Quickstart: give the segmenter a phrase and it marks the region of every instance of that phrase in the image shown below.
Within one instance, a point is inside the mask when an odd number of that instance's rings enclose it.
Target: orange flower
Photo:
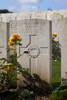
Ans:
[[[13,63],[8,63],[7,66],[13,66]]]
[[[6,68],[7,72],[8,72],[12,70],[13,64],[12,63],[8,63],[7,66],[7,70]]]
[[[7,72],[10,72],[12,69],[10,66],[7,66]]]
[[[12,38],[11,36],[9,40],[11,41],[15,41],[15,37],[12,36]]]
[[[19,37],[17,38],[19,42],[20,41],[23,39]]]
[[[16,38],[21,36],[20,35],[19,33],[13,33],[11,37],[15,38],[16,40]]]
[[[9,41],[8,44],[10,46],[14,45],[16,43],[12,41]]]
[[[52,33],[52,36],[55,37],[58,35],[56,33]]]
[[[21,38],[19,33],[13,33],[10,38],[9,40],[10,40],[8,43],[9,46],[12,46],[16,44],[22,40],[22,38]]]
[[[10,41],[21,41],[22,40],[20,36],[21,35],[17,33],[13,33],[10,38]]]

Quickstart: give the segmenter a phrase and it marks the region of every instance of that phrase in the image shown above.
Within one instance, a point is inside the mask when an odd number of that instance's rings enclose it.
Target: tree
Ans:
[[[0,9],[0,14],[3,13],[12,13],[12,12],[6,9]]]

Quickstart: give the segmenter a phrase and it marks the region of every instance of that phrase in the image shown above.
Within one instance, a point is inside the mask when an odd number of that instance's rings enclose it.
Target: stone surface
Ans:
[[[23,54],[23,56],[19,58],[19,61],[22,65],[22,67],[29,68],[29,70],[31,74],[36,73],[44,80],[46,80],[49,84],[51,81],[51,39],[50,41],[51,37],[51,22],[41,18],[42,19],[26,19],[18,21],[13,21],[9,23],[9,28],[8,26],[9,30],[9,36],[13,33],[15,32],[20,33],[20,34],[22,38],[22,48],[21,46],[18,50],[19,54]],[[29,54],[24,54],[22,53],[26,50],[29,51]]]
[[[52,32],[56,33],[57,35],[58,36],[54,39],[57,41],[59,41],[60,45],[62,41],[61,42],[62,38],[61,40],[62,36],[61,38],[62,32],[62,27],[61,29],[63,22],[62,24],[63,17],[60,15],[58,15],[54,17],[56,19],[52,19]],[[58,16],[58,17],[57,18],[57,16]]]
[[[62,30],[63,28],[62,35],[62,39],[61,52],[61,75],[62,79],[67,79],[67,18],[63,20]]]
[[[59,10],[59,13],[63,16],[65,17],[63,18],[67,18],[67,10]]]
[[[0,22],[9,22],[13,20],[18,20],[29,19],[33,18],[31,19],[42,19],[40,18],[45,19],[47,18],[47,13],[45,12],[27,12],[25,13],[10,13],[4,14],[0,14]]]
[[[54,32],[57,33],[57,36],[56,39],[54,39],[58,41],[58,39],[60,39],[59,37],[60,37],[60,35],[59,32],[56,30],[56,27],[58,27],[57,25],[58,25],[58,20],[62,19],[63,17],[66,18],[66,12],[67,10],[60,10],[60,11],[48,11],[48,12],[27,12],[27,13],[8,13],[8,14],[0,14],[0,22],[9,22],[13,20],[13,21],[17,21],[17,20],[24,20],[24,19],[45,19],[45,20],[51,20],[53,24],[52,24],[52,32]],[[60,40],[59,41],[60,41]]]
[[[22,53],[23,55],[24,56],[19,59],[20,63],[22,63],[22,67],[30,68],[30,72],[32,73],[36,72],[37,73],[44,79],[48,81],[52,80],[51,79],[51,57],[50,52],[51,54],[50,46],[51,48],[50,37],[51,28],[53,30],[51,31],[57,34],[57,38],[56,39],[61,45],[61,61],[62,59],[61,64],[62,68],[61,69],[62,78],[66,78],[67,76],[67,74],[66,69],[67,71],[66,62],[67,62],[66,58],[67,44],[67,39],[66,35],[67,27],[66,29],[67,22],[65,18],[65,21],[63,21],[65,17],[66,19],[67,18],[67,10],[61,10],[59,11],[52,11],[44,12],[40,12],[18,13],[20,14],[16,13],[0,14],[0,57],[7,56],[6,50],[7,46],[7,43],[8,39],[12,33],[17,32],[19,32],[21,34],[22,38],[22,48],[19,48],[18,51],[18,55]],[[28,50],[29,52],[29,54],[23,54],[24,50]],[[51,26],[50,21],[52,21],[52,25]],[[5,22],[7,23],[4,23]]]
[[[7,24],[5,23],[1,23],[0,21],[0,58],[5,57],[7,57],[7,37],[8,39],[7,34]]]
[[[62,23],[61,25],[61,19],[62,21],[64,17],[59,13],[61,12],[55,11],[51,12],[53,11],[48,11],[47,14],[47,19],[52,21],[52,32],[57,34],[57,37],[55,39],[57,42],[58,40],[61,45],[61,32],[62,28],[61,30]]]

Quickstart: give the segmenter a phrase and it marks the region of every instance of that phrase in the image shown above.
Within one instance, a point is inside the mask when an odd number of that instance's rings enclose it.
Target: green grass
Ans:
[[[58,58],[55,62],[55,60],[52,61],[52,79],[53,87],[55,88],[60,85],[61,79],[61,62]]]

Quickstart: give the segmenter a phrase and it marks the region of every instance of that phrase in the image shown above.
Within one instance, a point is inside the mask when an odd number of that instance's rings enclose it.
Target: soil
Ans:
[[[43,96],[45,97],[36,97],[36,99],[34,100],[51,100],[49,99],[51,98],[47,97]]]

